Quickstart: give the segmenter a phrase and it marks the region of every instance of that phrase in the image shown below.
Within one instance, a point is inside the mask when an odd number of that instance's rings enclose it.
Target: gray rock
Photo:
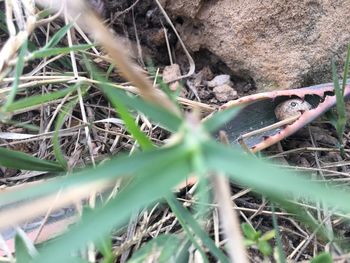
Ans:
[[[238,97],[237,95],[237,91],[235,90],[230,86],[226,84],[218,86],[215,86],[213,90],[215,98],[220,102],[226,102],[230,100],[236,99]]]
[[[232,83],[229,75],[217,75],[219,76],[215,76],[212,80],[207,82],[207,86],[211,88],[218,86],[225,85],[232,85]]]

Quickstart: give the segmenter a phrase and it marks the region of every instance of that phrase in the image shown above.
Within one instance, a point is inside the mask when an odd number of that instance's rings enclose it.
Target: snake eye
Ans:
[[[291,101],[290,106],[293,107],[297,106],[297,103],[296,102],[292,102]]]

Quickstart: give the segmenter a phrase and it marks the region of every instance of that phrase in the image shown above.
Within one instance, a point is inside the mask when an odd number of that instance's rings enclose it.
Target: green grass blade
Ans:
[[[152,164],[153,166],[146,170],[143,170],[135,176],[135,180],[119,193],[117,197],[105,205],[94,210],[87,210],[83,215],[80,223],[72,227],[70,231],[63,235],[57,240],[48,244],[39,250],[40,255],[33,261],[37,263],[42,262],[46,262],[49,257],[51,263],[65,261],[69,259],[72,252],[85,246],[88,241],[95,241],[108,234],[114,228],[123,225],[132,212],[159,199],[169,193],[172,187],[178,183],[186,177],[190,171],[190,166],[187,160],[189,153],[180,148],[182,154],[176,153],[176,158],[173,153],[164,160],[164,156]],[[55,258],[50,257],[53,253],[60,256]],[[114,167],[114,171],[118,171],[118,167]]]
[[[141,171],[145,171],[150,169],[159,163],[168,162],[172,159],[175,159],[184,154],[184,150],[183,147],[175,146],[172,147],[136,153],[131,156],[126,155],[124,156],[120,156],[94,168],[88,168],[83,171],[73,173],[73,175],[68,177],[58,177],[36,186],[23,189],[19,192],[13,193],[9,192],[0,194],[0,206],[15,202],[21,201],[22,199],[35,198],[44,195],[51,194],[67,187],[76,187],[96,181],[103,180],[117,179],[123,176],[132,176]],[[55,163],[58,167],[62,169],[59,165]],[[1,147],[0,151],[4,149]],[[2,156],[1,151],[0,156]]]
[[[241,108],[237,107],[227,109],[216,113],[208,119],[203,123],[205,129],[209,132],[214,132],[216,131],[226,123],[233,119],[235,115],[236,116],[237,115]]]
[[[58,163],[50,161],[42,160],[20,152],[10,150],[0,147],[0,166],[19,169],[35,171],[46,171],[59,172],[63,170],[61,166]]]
[[[105,79],[109,79],[110,75],[113,71],[114,69],[115,71],[115,67],[112,63],[108,68],[107,73],[106,71]]]
[[[181,118],[168,111],[166,111],[162,108],[154,105],[139,98],[133,95],[127,95],[125,92],[105,83],[100,85],[101,90],[110,94],[109,96],[115,96],[122,100],[125,105],[139,111],[143,113],[147,116],[152,120],[157,123],[164,128],[170,131],[174,132],[178,130],[182,123]]]
[[[71,47],[50,48],[43,48],[36,51],[32,52],[29,58],[30,59],[35,59],[58,55],[62,54],[66,54],[72,51],[79,51],[88,49],[94,46],[94,45],[87,44],[83,44],[81,45],[75,45]]]
[[[324,225],[320,225],[319,223],[307,209],[301,205],[299,205],[292,201],[288,201],[287,199],[271,198],[270,196],[271,201],[279,205],[279,207],[283,207],[284,210],[291,214],[293,214],[296,219],[300,222],[307,226],[314,231],[318,230],[317,231],[317,235],[320,240],[324,240],[325,242],[332,241],[334,241],[328,239],[329,234],[328,236],[327,230]]]
[[[187,224],[183,217],[175,207],[172,205],[173,201],[172,197],[168,197],[167,200],[168,204],[171,208],[182,227],[187,236],[187,238],[192,244],[199,252],[202,257],[202,260],[207,263],[208,263],[208,260],[205,254],[205,252],[201,246],[198,242],[198,241],[193,235],[193,233],[190,228]],[[184,252],[183,250],[182,254]]]
[[[138,143],[143,150],[152,149],[154,146],[150,139],[143,133],[135,122],[135,120],[129,112],[126,106],[120,96],[115,96],[111,91],[111,89],[105,89],[104,91],[106,96],[115,108],[122,119],[123,120],[128,131]],[[97,69],[96,69],[90,64],[85,57],[85,62],[93,78],[98,80],[103,83],[107,83],[105,79],[101,77]]]
[[[342,88],[342,95],[344,96],[345,89],[348,79],[349,70],[350,58],[350,44],[349,42],[348,46],[346,59],[344,69],[343,79]]]
[[[101,239],[94,243],[98,251],[103,255],[103,259],[102,263],[111,263],[115,262],[116,255],[115,257],[113,250],[113,245],[111,237],[108,237]]]
[[[53,12],[52,8],[48,8],[44,9],[38,10],[38,13],[36,15],[38,20],[44,19],[46,18],[50,18],[48,17],[52,16]]]
[[[143,100],[135,96],[126,94],[126,92],[117,89],[113,86],[108,84],[108,82],[96,68],[85,58],[85,65],[88,71],[92,74],[92,78],[100,82],[98,85],[103,92],[110,98],[115,98],[129,108],[134,109],[143,113],[149,117],[154,121],[158,123],[164,128],[170,131],[177,131],[182,124],[182,120],[177,116],[171,112]]]
[[[160,235],[146,243],[143,247],[134,253],[132,257],[127,263],[138,263],[149,262],[149,260],[159,262],[175,262],[174,255],[178,248],[180,244],[180,240],[174,235]]]
[[[336,66],[334,61],[332,61],[332,71],[334,86],[336,98],[336,106],[338,118],[337,117],[336,127],[338,138],[341,148],[343,148],[343,144],[342,140],[345,129],[346,121],[346,114],[345,103],[344,99],[339,83]]]
[[[16,258],[16,262],[19,263],[25,263],[30,262],[31,258],[32,259],[30,250],[32,249],[36,249],[34,247],[34,245],[30,244],[31,245],[27,245],[25,238],[24,236],[23,238],[20,234],[16,234],[15,239],[15,244]]]
[[[63,97],[77,89],[77,85],[72,86],[66,89],[42,95],[36,95],[21,99],[12,103],[7,109],[8,112],[13,112],[19,110],[23,110],[23,109],[46,103]]]
[[[113,98],[109,97],[109,98],[112,102],[112,103],[117,110],[122,119],[123,120],[128,131],[138,143],[143,150],[146,150],[154,148],[153,144],[149,138],[143,133],[135,122],[135,120],[128,111],[128,110],[125,106],[122,101],[115,97]]]
[[[285,254],[284,252],[281,238],[280,233],[279,227],[277,221],[277,217],[276,217],[274,205],[272,203],[272,220],[273,226],[275,230],[276,234],[276,242],[278,253],[279,261],[277,262],[282,263],[286,263],[286,259]]]
[[[71,110],[75,105],[77,102],[77,100],[73,100],[75,101],[70,102],[67,106],[63,108],[58,117],[55,124],[54,135],[52,140],[53,142],[53,146],[54,154],[56,159],[61,165],[66,171],[68,167],[68,165],[66,160],[64,157],[63,153],[62,153],[59,141],[59,131],[63,124],[64,123],[66,114],[71,111]]]
[[[326,186],[325,184],[313,182],[300,175],[279,169],[267,163],[245,154],[235,149],[225,147],[213,141],[205,143],[203,147],[206,155],[206,164],[210,170],[226,173],[233,181],[240,184],[254,189],[264,195],[284,199],[288,199],[292,196],[296,198],[304,198],[311,201],[323,202],[331,207],[336,207],[342,211],[350,212],[350,204],[348,201],[350,198],[350,192],[342,189],[336,188],[329,184]]]
[[[72,23],[69,23],[57,31],[50,39],[50,41],[42,48],[45,49],[52,48],[58,44],[61,39],[65,36],[67,32],[73,25]]]
[[[242,223],[241,226],[242,231],[244,235],[246,238],[255,242],[256,242],[260,235],[250,224],[246,223]]]
[[[105,93],[108,98],[116,109],[118,113],[124,122],[126,127],[128,131],[139,144],[142,149],[145,150],[154,148],[153,144],[149,138],[143,133],[135,122],[135,120],[128,111],[128,110],[120,97],[121,96],[114,96],[110,89],[105,89]]]
[[[167,198],[167,201],[172,210],[176,215],[179,220],[180,223],[184,226],[183,224],[187,224],[192,230],[200,239],[203,243],[216,258],[222,263],[229,262],[228,258],[225,255],[219,248],[217,248],[214,242],[208,235],[205,231],[203,231],[198,223],[188,211],[172,196]]]
[[[2,110],[3,112],[7,112],[8,107],[12,104],[14,100],[17,93],[18,86],[20,82],[20,77],[22,74],[24,67],[24,57],[27,51],[28,40],[26,40],[22,45],[18,56],[18,60],[16,66],[14,80],[12,86],[12,88],[8,96],[7,95],[7,100]]]
[[[13,125],[15,127],[20,127],[36,133],[40,132],[40,127],[36,126],[36,125],[25,123],[19,122],[21,121],[11,120],[6,120],[6,124]]]
[[[326,252],[322,252],[311,260],[310,263],[332,263],[334,262],[332,258],[331,254],[330,254]]]

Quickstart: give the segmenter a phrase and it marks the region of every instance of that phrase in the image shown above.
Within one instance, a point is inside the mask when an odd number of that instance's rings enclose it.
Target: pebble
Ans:
[[[230,85],[226,84],[225,84],[218,86],[214,87],[213,91],[214,93],[215,98],[220,102],[226,102],[230,100],[233,100],[238,98],[237,91],[233,89]]]
[[[207,82],[207,86],[211,88],[217,87],[218,86],[227,85],[232,86],[232,81],[231,83],[230,76],[228,75],[223,74],[215,77],[210,81]]]

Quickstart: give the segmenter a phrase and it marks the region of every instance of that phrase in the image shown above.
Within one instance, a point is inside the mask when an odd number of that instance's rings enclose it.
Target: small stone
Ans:
[[[225,102],[238,98],[237,91],[233,89],[230,85],[226,84],[222,85],[214,87],[213,91],[216,98],[219,102]]]
[[[228,85],[232,85],[232,83],[230,79],[230,76],[228,75],[222,74],[224,75],[219,75],[215,77],[210,81],[207,82],[207,86],[211,88],[218,87],[216,86]]]
[[[166,82],[170,82],[174,79],[179,78],[177,77],[181,76],[180,66],[177,64],[171,64],[173,65],[166,66],[163,71],[163,80]]]
[[[170,90],[175,91],[177,90],[179,83],[180,82],[176,81],[172,83],[170,83],[173,80],[181,76],[180,66],[177,64],[173,64],[169,66],[166,66],[163,71],[163,80],[165,83],[169,83],[169,85]]]

